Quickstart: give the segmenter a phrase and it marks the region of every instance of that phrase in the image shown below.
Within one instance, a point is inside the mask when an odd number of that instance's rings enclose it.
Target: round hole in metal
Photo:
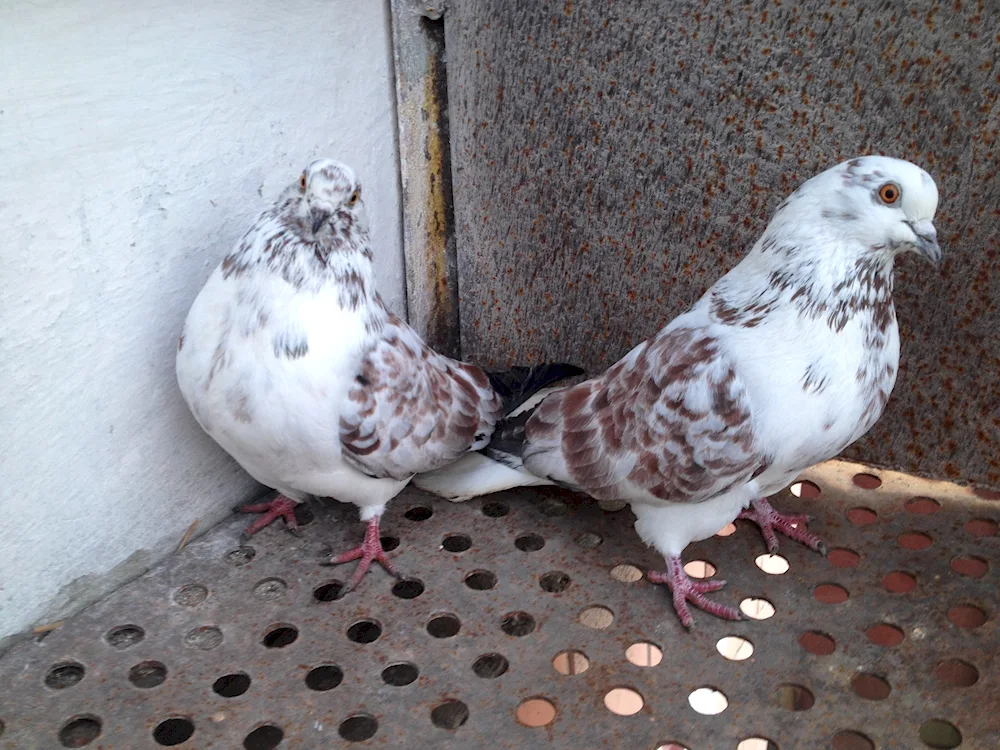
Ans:
[[[556,716],[556,709],[553,703],[546,698],[536,697],[524,700],[519,705],[516,711],[517,721],[526,727],[535,728],[550,724]]]
[[[750,657],[754,652],[754,647],[752,643],[745,638],[738,636],[727,636],[722,638],[716,643],[716,647],[719,653],[725,658],[732,661],[742,661]]]
[[[279,598],[287,590],[287,585],[284,580],[277,578],[265,578],[257,583],[254,587],[253,591],[253,595],[257,600],[267,601]]]
[[[843,587],[837,584],[829,583],[824,583],[816,586],[813,591],[814,598],[819,601],[825,604],[840,604],[846,602],[849,598],[849,592]]]
[[[318,602],[327,602],[334,601],[340,598],[344,585],[343,581],[333,580],[316,587],[313,592],[313,598]]]
[[[881,584],[885,590],[891,593],[907,593],[911,592],[916,588],[917,584],[916,578],[911,574],[904,571],[892,571],[882,578]]]
[[[814,630],[804,632],[799,636],[798,641],[801,647],[809,653],[820,656],[827,656],[835,652],[836,647],[836,643],[833,637],[823,632]]]
[[[593,549],[599,546],[603,542],[603,538],[598,534],[591,532],[585,532],[578,535],[575,539],[575,543],[580,547],[584,549]]]
[[[535,628],[535,619],[529,614],[522,611],[514,611],[504,615],[501,621],[501,629],[506,635],[518,637],[525,636],[533,632]]]
[[[561,571],[550,571],[540,577],[539,584],[543,591],[550,593],[560,593],[570,586],[571,580],[569,575]]]
[[[380,537],[380,543],[384,551],[387,552],[394,550],[400,546],[400,540],[398,537],[390,535],[384,535]]]
[[[179,588],[173,595],[173,601],[178,605],[184,607],[193,607],[202,603],[208,597],[208,588],[200,584],[187,584]]]
[[[710,562],[703,560],[693,560],[684,564],[683,569],[691,578],[702,579],[711,577],[716,574],[717,568]]]
[[[357,714],[346,719],[338,726],[338,734],[345,740],[351,742],[362,742],[371,738],[377,733],[378,727],[378,722],[373,716],[366,714]]]
[[[992,490],[982,487],[973,487],[972,490],[975,496],[979,497],[986,500],[1000,500],[1000,491]]]
[[[783,708],[793,711],[803,711],[812,708],[815,702],[813,694],[805,686],[794,684],[784,684],[779,686],[775,694],[776,702]]]
[[[888,682],[883,678],[873,674],[867,673],[859,673],[852,678],[851,683],[852,688],[858,696],[868,700],[879,701],[883,700],[888,697],[891,692],[891,688]]]
[[[342,683],[343,677],[343,671],[337,665],[320,665],[310,670],[305,677],[306,686],[311,690],[323,692],[334,689]]]
[[[974,629],[984,625],[988,618],[988,614],[984,610],[977,606],[969,604],[952,606],[949,610],[947,615],[950,622],[959,627],[970,629]]]
[[[919,532],[905,532],[897,537],[897,543],[901,548],[913,551],[922,551],[932,546],[933,540],[929,535]]]
[[[640,568],[634,565],[628,564],[619,564],[611,569],[611,577],[615,580],[625,583],[633,583],[643,579],[643,574]]]
[[[908,512],[919,515],[929,515],[937,512],[941,507],[940,503],[933,498],[917,496],[909,499],[905,501],[904,506]]]
[[[294,625],[279,623],[269,627],[262,639],[262,644],[267,648],[283,648],[293,643],[297,640],[299,634],[298,630]]]
[[[728,699],[719,689],[709,686],[705,686],[696,689],[689,694],[688,701],[692,708],[698,713],[704,715],[716,715],[725,711],[728,706]]]
[[[579,615],[579,622],[586,627],[599,630],[608,628],[614,622],[614,614],[610,609],[597,605],[585,608]]]
[[[691,750],[686,746],[672,741],[668,741],[657,746],[655,750]]]
[[[735,524],[731,522],[727,524],[718,531],[716,535],[720,537],[726,537],[730,536],[736,532],[737,528]]]
[[[832,744],[833,750],[875,750],[875,744],[865,735],[859,732],[852,730],[842,730],[835,735],[832,739]]]
[[[461,700],[448,700],[434,707],[431,712],[431,720],[434,726],[444,729],[450,730],[454,730],[459,728],[466,723],[469,717],[469,710],[466,704]]]
[[[657,646],[652,643],[643,641],[632,644],[626,649],[625,654],[627,660],[634,665],[642,667],[653,667],[658,665],[662,660],[662,650]]]
[[[393,595],[404,600],[409,600],[419,597],[425,590],[424,584],[418,579],[405,579],[396,582],[391,589]]]
[[[436,638],[448,638],[457,635],[461,627],[461,623],[458,617],[453,614],[446,614],[434,615],[427,625],[427,630],[430,635]]]
[[[951,750],[958,747],[962,742],[962,734],[952,723],[942,719],[933,719],[925,722],[919,727],[919,737],[926,746],[938,750]]]
[[[644,700],[641,694],[635,689],[628,687],[618,687],[612,689],[605,694],[604,699],[605,706],[614,714],[622,716],[630,716],[639,712],[644,707]]]
[[[306,505],[299,503],[293,508],[293,514],[297,522],[301,527],[312,523],[315,519],[315,514]]]
[[[252,547],[247,545],[243,545],[230,552],[226,555],[226,560],[231,564],[238,567],[243,566],[251,562],[256,555],[256,550]]]
[[[967,521],[964,527],[966,532],[975,537],[990,537],[998,535],[998,522],[991,519],[978,518]]]
[[[526,552],[532,552],[537,551],[543,548],[545,544],[544,538],[537,534],[525,534],[516,538],[515,545],[519,550]]]
[[[128,679],[130,683],[139,688],[148,689],[156,687],[162,684],[167,679],[167,668],[163,663],[153,660],[146,660],[135,665],[129,670]]]
[[[944,684],[955,687],[969,687],[975,684],[979,678],[979,673],[975,666],[968,662],[957,659],[948,659],[937,664],[934,671],[935,677]]]
[[[951,569],[957,574],[974,578],[981,578],[988,572],[989,564],[985,559],[977,556],[968,555],[955,557],[951,562]]]
[[[159,723],[154,729],[152,734],[155,742],[161,746],[174,746],[182,744],[192,737],[195,731],[195,726],[189,717],[171,717]]]
[[[779,750],[778,745],[769,739],[761,737],[751,737],[741,741],[737,746],[737,750]]]
[[[223,641],[223,633],[218,627],[212,626],[202,626],[188,631],[184,638],[184,645],[189,648],[193,649],[206,651],[216,649]]]
[[[65,723],[60,730],[58,735],[61,746],[71,748],[80,748],[88,745],[100,736],[102,729],[102,720],[95,715],[87,714],[75,716]]]
[[[827,558],[831,565],[838,568],[852,568],[857,567],[860,562],[860,555],[855,551],[845,548],[833,548],[828,551]]]
[[[51,689],[59,690],[71,687],[79,683],[85,677],[85,669],[83,665],[78,662],[72,661],[66,661],[55,664],[51,667],[46,674],[44,680],[44,684]]]
[[[769,601],[763,598],[755,597],[748,597],[741,601],[739,607],[743,614],[752,619],[759,620],[763,620],[768,619],[774,615],[776,610],[773,604]]]
[[[878,516],[876,511],[870,508],[864,507],[854,507],[845,512],[849,522],[856,526],[867,526],[875,524],[878,520]]]
[[[853,476],[852,481],[857,487],[868,490],[878,489],[882,485],[882,481],[878,476],[867,473],[860,473]]]
[[[416,681],[419,675],[419,670],[413,663],[401,662],[387,667],[381,672],[382,681],[389,685],[398,687],[408,685]]]
[[[785,573],[789,570],[789,564],[786,558],[777,554],[763,554],[755,558],[755,563],[759,569],[768,574],[773,575],[781,575]]]
[[[347,636],[352,642],[364,644],[372,643],[380,637],[382,632],[382,626],[376,620],[364,619],[356,622],[349,627],[347,631]]]
[[[505,657],[497,653],[488,653],[480,656],[475,660],[472,666],[473,672],[479,677],[485,679],[493,679],[499,677],[507,672],[509,667],[509,662]]]
[[[226,698],[231,698],[240,696],[247,692],[251,685],[251,679],[248,674],[242,672],[238,672],[221,676],[213,682],[212,688],[215,693]]]
[[[427,520],[432,517],[433,511],[430,507],[424,506],[416,506],[409,509],[404,513],[404,517],[409,520],[416,522],[422,522]]]
[[[585,654],[581,651],[575,650],[565,650],[556,655],[552,662],[554,669],[562,675],[569,676],[584,673],[589,667],[589,660]]]
[[[253,730],[244,738],[243,744],[244,750],[273,750],[278,747],[284,737],[283,731],[280,727],[273,725],[264,725],[258,727]]]
[[[497,518],[505,516],[509,513],[509,508],[506,503],[498,501],[491,501],[483,504],[482,512],[486,517]]]
[[[497,583],[497,576],[490,571],[484,570],[477,570],[469,573],[464,580],[466,586],[472,590],[483,591],[491,589],[495,587]]]
[[[816,484],[807,480],[802,480],[793,484],[789,487],[789,491],[793,496],[803,498],[813,498],[818,497],[821,493],[820,487]]]
[[[472,542],[470,536],[459,534],[447,535],[442,542],[442,548],[449,552],[456,554],[466,551],[472,547]]]
[[[117,650],[124,650],[133,646],[143,640],[145,636],[145,631],[141,627],[131,624],[126,625],[117,626],[106,633],[104,639],[108,645]]]
[[[894,647],[902,643],[905,638],[905,634],[903,630],[893,625],[886,623],[879,623],[872,626],[866,630],[866,636],[871,642],[884,647]]]

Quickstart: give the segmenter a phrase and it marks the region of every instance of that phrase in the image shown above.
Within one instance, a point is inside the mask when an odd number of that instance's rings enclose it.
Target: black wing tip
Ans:
[[[503,371],[486,372],[492,388],[503,398],[505,413],[508,413],[528,399],[531,395],[556,382],[585,374],[585,370],[575,365],[567,363],[546,363],[536,366],[515,366]]]

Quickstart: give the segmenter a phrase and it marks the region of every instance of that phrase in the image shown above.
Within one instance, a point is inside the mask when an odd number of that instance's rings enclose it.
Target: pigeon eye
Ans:
[[[351,195],[348,202],[348,205],[353,207],[358,201],[360,196],[359,191],[355,190]]]
[[[892,183],[886,183],[879,188],[878,194],[881,201],[887,205],[891,205],[897,202],[900,196],[901,192],[899,187]]]
[[[303,172],[299,180],[299,187],[301,192],[305,191],[307,183],[307,179],[305,171]]]

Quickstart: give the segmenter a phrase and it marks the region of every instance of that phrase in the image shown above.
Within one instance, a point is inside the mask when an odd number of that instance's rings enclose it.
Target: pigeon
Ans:
[[[690,308],[599,376],[568,387],[558,388],[500,424],[484,453],[504,466],[479,465],[480,484],[494,491],[504,484],[551,482],[604,499],[630,502],[638,535],[665,557],[666,570],[649,572],[649,581],[668,585],[677,614],[685,628],[694,625],[688,603],[724,619],[743,619],[739,610],[708,599],[725,581],[695,582],[684,572],[680,554],[690,542],[707,538],[739,516],[758,523],[771,550],[777,547],[776,531],[823,553],[822,541],[807,530],[804,517],[779,514],[766,498],[792,483],[804,469],[833,457],[867,432],[882,414],[897,377],[900,342],[892,296],[894,259],[911,250],[940,266],[941,254],[933,222],[939,196],[933,178],[913,163],[881,156],[865,156],[848,160],[809,179],[781,203],[763,234],[739,264],[720,279]],[[476,472],[465,459],[416,482],[446,496],[466,493],[476,482]]]
[[[532,394],[550,383],[583,372],[574,366],[557,364],[492,373],[434,352],[409,325],[387,309],[376,289],[372,252],[361,185],[350,167],[329,159],[314,160],[272,206],[264,211],[212,274],[191,307],[177,344],[176,373],[181,393],[199,425],[257,481],[280,492],[271,502],[246,506],[242,511],[262,514],[244,533],[249,537],[281,516],[290,530],[297,530],[294,507],[312,495],[357,505],[367,528],[362,544],[331,559],[328,564],[359,562],[343,593],[355,588],[374,561],[398,577],[380,542],[379,520],[387,505],[417,473],[434,470],[486,445],[498,421]]]

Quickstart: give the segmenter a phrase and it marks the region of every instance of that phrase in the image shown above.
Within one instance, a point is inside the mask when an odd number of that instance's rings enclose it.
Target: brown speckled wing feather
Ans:
[[[717,341],[700,329],[681,328],[662,332],[632,351],[601,376],[548,396],[525,425],[526,444],[523,455],[526,468],[537,474],[577,488],[599,499],[701,502],[737,483],[746,481],[766,467],[766,459],[755,450],[750,412],[744,387],[728,359],[719,352]]]
[[[431,350],[409,326],[391,315],[379,341],[366,357],[349,395],[349,408],[343,410],[340,419],[340,437],[345,459],[370,476],[403,479],[413,474],[437,469],[486,444],[502,414],[502,400],[493,390],[485,373],[477,367],[450,359]]]

